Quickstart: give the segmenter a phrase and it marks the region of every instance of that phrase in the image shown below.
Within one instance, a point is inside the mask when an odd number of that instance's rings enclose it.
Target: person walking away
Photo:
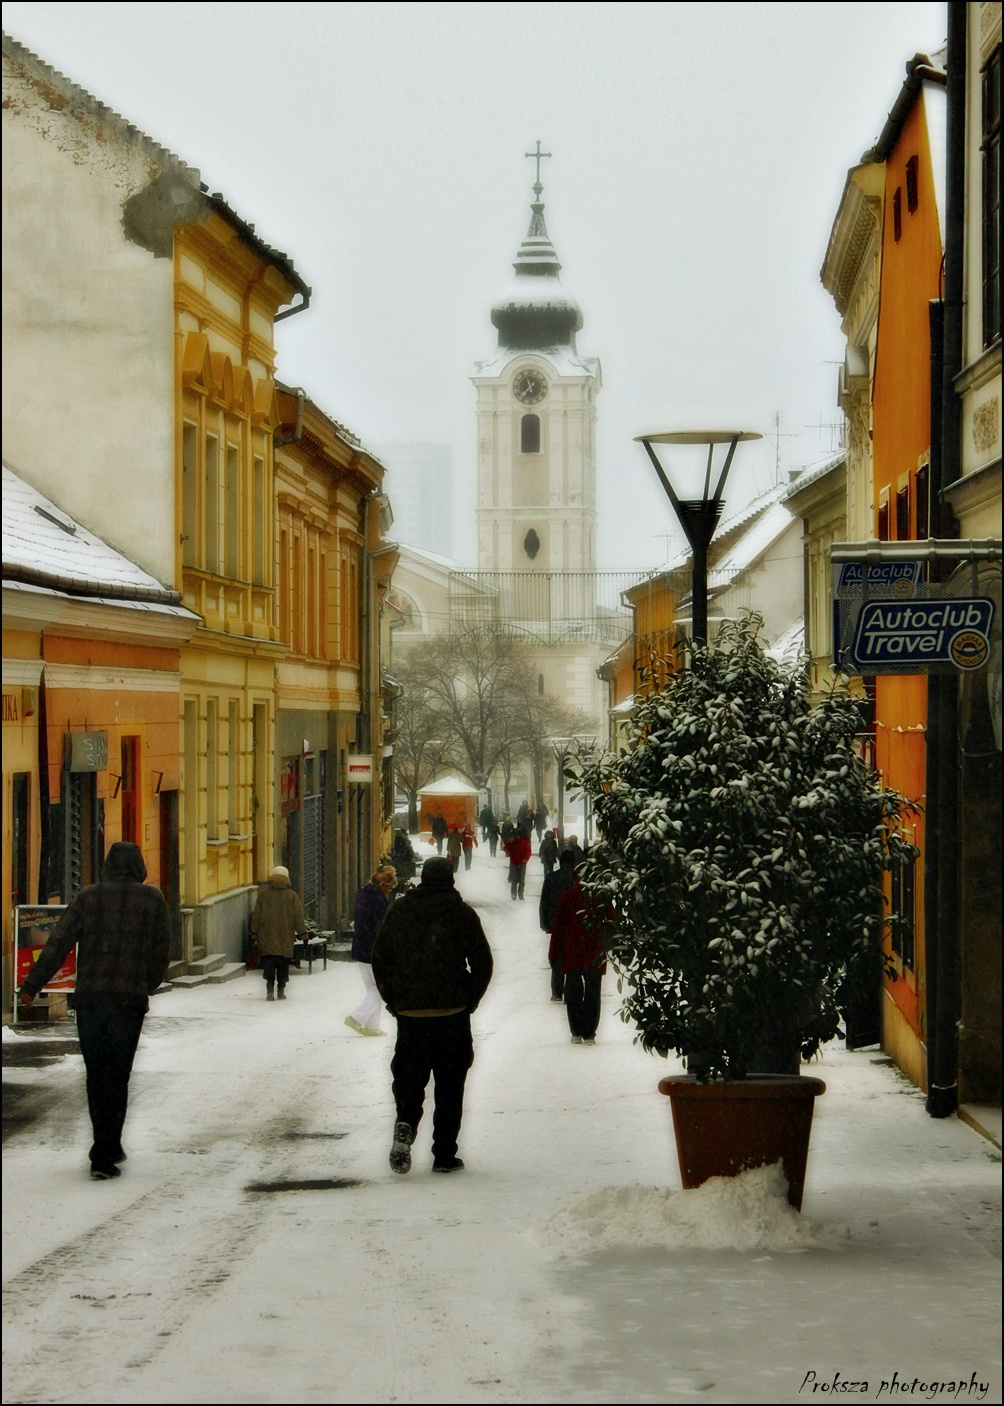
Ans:
[[[516,823],[516,828],[523,828],[526,824],[529,807],[525,799],[520,805],[517,812]]]
[[[567,849],[560,854],[557,872],[549,874],[545,877],[539,904],[539,918],[541,930],[551,935],[558,903],[562,895],[575,885],[575,877],[573,857]],[[560,960],[552,960],[549,956],[551,997],[551,1002],[563,1002],[565,993],[565,980]]]
[[[441,810],[437,810],[432,822],[432,834],[436,844],[437,850],[437,854],[442,855],[443,849],[443,843],[446,839],[448,834],[448,826]]]
[[[288,869],[283,866],[274,866],[265,884],[260,886],[251,922],[251,932],[258,940],[262,958],[263,976],[266,982],[266,999],[270,1001],[275,999],[284,1000],[290,965],[294,957],[295,939],[306,935],[307,927],[300,899],[291,887]]]
[[[421,883],[392,905],[376,937],[372,954],[373,974],[380,993],[397,1022],[397,1039],[391,1067],[396,1116],[389,1162],[392,1170],[403,1175],[411,1169],[411,1148],[423,1114],[425,1092],[431,1074],[434,1080],[433,1171],[447,1173],[464,1169],[464,1163],[457,1155],[466,1076],[474,1060],[470,1018],[488,987],[494,969],[491,951],[477,914],[456,892],[451,864],[445,859],[431,858],[423,865]]]
[[[454,826],[449,833],[447,841],[447,853],[454,873],[458,872],[463,846],[462,832],[458,826]]]
[[[491,858],[495,859],[500,836],[500,832],[498,823],[493,816],[488,825],[487,836]]]
[[[482,809],[479,816],[479,820],[482,830],[482,840],[485,841],[489,838],[489,828],[494,821],[494,816],[491,807],[486,804]]]
[[[121,1141],[127,1108],[129,1079],[150,996],[162,984],[170,959],[170,929],[167,904],[159,889],[145,883],[147,870],[139,846],[127,842],[113,842],[104,861],[100,883],[83,888],[65,910],[19,992],[21,1014],[27,1014],[36,995],[57,972],[72,949],[77,945],[77,973],[74,997],[78,1039],[85,1066],[87,1095],[94,1139],[89,1154],[92,1180],[116,1179],[126,1158]]]
[[[509,880],[512,900],[524,900],[526,866],[532,854],[532,849],[529,838],[523,830],[519,828],[505,847],[509,860]]]
[[[542,842],[543,833],[547,824],[547,812],[545,806],[539,806],[535,812],[534,823],[538,843]]]
[[[383,1003],[373,977],[371,961],[374,940],[388,909],[390,892],[397,887],[396,870],[387,864],[379,866],[367,884],[360,889],[355,900],[351,956],[357,964],[364,988],[363,998],[344,1023],[362,1036],[382,1036],[386,1033],[381,1027]]]
[[[501,838],[504,850],[515,833],[516,828],[510,816],[507,815],[503,820],[501,828]]]
[[[540,843],[538,851],[538,856],[542,862],[545,878],[550,875],[558,859],[558,846],[556,838],[552,831],[547,831]]]
[[[470,870],[473,852],[473,848],[478,846],[478,841],[475,831],[469,826],[465,826],[462,835],[462,843],[465,871]]]
[[[584,852],[581,847],[576,836],[572,835],[568,840],[566,846],[573,855],[573,861],[576,868],[580,865],[584,856]]]
[[[612,914],[601,915],[586,898],[577,878],[572,887],[560,896],[552,925],[548,960],[559,963],[564,977],[564,996],[572,1043],[594,1044],[600,1013],[601,981],[606,968],[600,937],[602,929],[609,924]]]

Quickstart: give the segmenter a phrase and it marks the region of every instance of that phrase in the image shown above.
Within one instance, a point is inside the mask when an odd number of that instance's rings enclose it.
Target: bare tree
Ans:
[[[435,777],[450,758],[453,748],[453,736],[449,718],[444,715],[434,692],[429,689],[427,663],[420,650],[415,650],[396,667],[396,676],[403,690],[395,705],[395,729],[394,758],[397,781],[408,796],[409,816],[409,829],[414,832],[419,826],[418,797],[422,786]]]

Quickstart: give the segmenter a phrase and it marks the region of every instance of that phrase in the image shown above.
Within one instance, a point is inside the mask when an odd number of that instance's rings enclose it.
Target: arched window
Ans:
[[[538,415],[529,412],[521,417],[521,441],[520,452],[524,454],[535,454],[540,452],[540,420]]]

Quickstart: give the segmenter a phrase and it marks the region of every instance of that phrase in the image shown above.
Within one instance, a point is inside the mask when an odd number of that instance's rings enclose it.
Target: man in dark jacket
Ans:
[[[540,842],[538,854],[543,866],[545,878],[550,875],[558,858],[559,851],[556,837],[553,832],[548,830]]]
[[[561,896],[575,884],[574,860],[571,852],[566,849],[560,854],[558,872],[548,873],[544,881],[539,906],[539,919],[541,929],[550,935]],[[565,980],[560,960],[550,960],[551,982],[551,1001],[561,1003],[564,999]]]
[[[391,906],[376,937],[372,953],[373,976],[384,1001],[397,1020],[398,1034],[391,1066],[396,1115],[390,1166],[396,1173],[407,1173],[411,1166],[411,1145],[422,1117],[425,1092],[431,1074],[435,1081],[435,1104],[433,1120],[433,1171],[446,1173],[462,1169],[465,1164],[456,1156],[466,1077],[474,1058],[470,1020],[492,977],[492,955],[477,914],[456,893],[451,863],[446,858],[431,858],[423,866],[421,884]]]
[[[447,837],[449,828],[446,820],[441,811],[437,810],[432,822],[432,835],[435,840],[437,849],[437,854],[441,855],[443,851],[443,843]]]
[[[170,958],[170,933],[167,903],[159,890],[144,883],[147,871],[140,849],[130,842],[113,843],[104,861],[101,883],[84,888],[65,910],[20,990],[19,1004],[26,1013],[36,995],[56,973],[76,943],[77,947],[77,975],[74,1002],[79,1043],[86,1069],[88,1100],[94,1138],[90,1153],[91,1177],[98,1181],[120,1176],[119,1164],[127,1158],[120,1143],[127,1107],[129,1077],[150,995],[162,984]]]
[[[610,931],[613,915],[611,910],[599,911],[586,897],[577,879],[559,899],[551,930],[549,961],[559,963],[565,982],[565,1002],[572,1043],[593,1045],[600,1015],[602,975],[607,971],[602,937]]]

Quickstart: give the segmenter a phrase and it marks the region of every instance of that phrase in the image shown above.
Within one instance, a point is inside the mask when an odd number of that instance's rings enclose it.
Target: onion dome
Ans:
[[[543,203],[539,199],[542,188],[539,181],[533,186],[536,198],[531,204],[530,226],[514,263],[515,277],[491,309],[491,321],[498,330],[498,347],[516,350],[544,349],[568,346],[575,349],[575,334],[583,325],[582,315],[577,303],[563,287],[559,278],[560,264],[546,228]]]

